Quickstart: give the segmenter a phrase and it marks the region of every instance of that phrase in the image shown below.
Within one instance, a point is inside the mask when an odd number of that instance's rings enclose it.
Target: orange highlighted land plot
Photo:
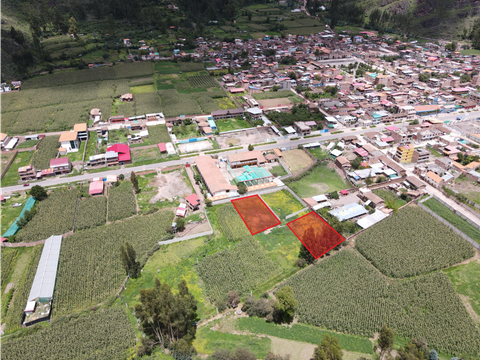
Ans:
[[[287,224],[287,225],[297,237],[305,246],[316,259],[335,247],[345,240],[344,238],[316,213],[313,211]]]
[[[252,235],[262,232],[281,223],[275,215],[257,194],[239,199],[232,200],[232,203],[246,225]]]

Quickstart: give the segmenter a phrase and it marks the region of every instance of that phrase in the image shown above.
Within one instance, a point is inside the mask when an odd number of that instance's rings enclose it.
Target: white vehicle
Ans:
[[[12,205],[12,207],[16,208],[14,207],[20,207],[23,205],[20,203],[16,203]]]

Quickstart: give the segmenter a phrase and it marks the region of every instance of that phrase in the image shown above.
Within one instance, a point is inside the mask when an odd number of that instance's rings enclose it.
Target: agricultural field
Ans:
[[[337,337],[342,350],[349,351],[358,352],[366,354],[373,354],[372,348],[372,344],[368,338],[353,335],[341,334],[324,330],[314,327],[297,323],[290,327],[279,325],[272,323],[268,323],[263,319],[255,317],[242,317],[235,320],[235,328],[240,331],[247,331],[253,334],[274,336],[279,338],[320,345],[322,337],[326,334]]]
[[[327,193],[334,191],[339,191],[343,189],[347,189],[351,187],[349,183],[344,181],[336,171],[333,164],[326,165],[321,163],[315,166],[306,174],[298,179],[289,179],[285,182],[299,197],[304,198]]]
[[[130,86],[130,92],[133,94],[140,94],[154,92],[155,90],[154,86],[151,82],[151,84],[136,86]]]
[[[161,108],[160,107],[160,98],[156,92],[147,92],[145,93],[138,93],[134,95],[135,103],[136,115],[140,115],[150,113],[155,113],[160,112]]]
[[[284,169],[282,165],[278,165],[273,167],[270,169],[271,174],[275,176],[275,177],[279,177],[282,176],[287,175],[287,173],[285,169]]]
[[[304,150],[300,149],[294,149],[283,152],[284,157],[283,159],[292,173],[296,173],[302,170],[310,165],[313,161],[307,154]]]
[[[38,211],[35,215],[16,236],[16,242],[31,242],[46,239],[53,235],[60,235],[72,231],[74,220],[78,193],[78,189],[61,189],[53,191],[49,194],[47,199],[40,201],[36,206]]]
[[[213,111],[221,109],[220,108],[217,101],[219,99],[211,97],[214,96],[221,96],[219,95],[210,95],[210,93],[206,93],[200,92],[202,93],[196,93],[193,95],[195,100],[200,108],[201,108],[201,112],[204,114],[209,114]]]
[[[149,126],[147,129],[149,133],[148,139],[149,139],[150,144],[166,143],[171,141],[169,134],[165,125],[157,125],[155,126]]]
[[[65,238],[62,242],[62,250],[60,255],[54,296],[55,300],[54,316],[59,316],[97,304],[114,294],[120,287],[125,279],[126,275],[119,253],[119,246],[128,241],[135,249],[137,258],[143,265],[152,254],[158,242],[167,238],[172,235],[166,234],[166,229],[171,223],[174,217],[173,213],[169,211],[160,211],[152,215],[139,216],[119,222],[90,229],[79,231]]]
[[[127,359],[129,349],[134,347],[136,343],[135,331],[128,318],[124,309],[117,307],[104,309],[85,314],[72,316],[58,319],[49,326],[19,337],[10,338],[2,341],[2,358],[7,359],[70,359],[83,358],[104,360],[109,359]]]
[[[284,98],[288,98],[296,96],[292,91],[288,90],[283,90],[285,91],[279,91],[275,92],[271,91],[262,93],[255,93],[251,95],[257,100],[271,99]]]
[[[197,271],[205,286],[205,291],[211,301],[214,301],[226,298],[228,291],[235,290],[241,295],[245,295],[281,272],[281,268],[270,259],[265,251],[255,239],[251,238],[247,238],[231,249],[220,251],[212,255],[205,257],[196,267]]]
[[[77,231],[94,227],[104,225],[106,222],[106,203],[107,199],[103,196],[97,196],[93,197],[89,197],[79,200],[78,205],[76,218],[75,223],[75,231]]]
[[[397,336],[408,338],[426,337],[430,347],[451,354],[471,354],[477,357],[480,353],[480,335],[477,329],[447,276],[437,272],[407,280],[397,280],[390,283],[364,258],[354,249],[345,249],[294,275],[285,282],[285,286],[291,286],[298,301],[297,314],[300,322],[346,333],[371,337],[385,324],[392,328]]]
[[[251,128],[252,126],[248,121],[241,119],[243,118],[236,119],[238,118],[231,118],[233,119],[216,120],[215,122],[217,126],[218,131],[221,132],[242,129]]]
[[[282,221],[287,215],[292,214],[303,209],[303,205],[293,196],[286,190],[282,190],[276,192],[262,195],[262,198],[265,202],[275,213]]]
[[[218,85],[215,81],[214,78],[207,75],[202,75],[200,76],[189,76],[187,79],[190,84],[192,88],[202,88],[206,89],[207,88],[218,87]]]
[[[102,67],[91,69],[69,71],[65,71],[48,75],[38,76],[28,80],[22,87],[22,91],[28,89],[35,89],[49,87],[61,86],[67,84],[75,84],[98,81],[145,77],[153,75],[153,67],[151,62],[138,62],[132,63],[117,64],[111,67]]]
[[[59,140],[59,136],[46,136],[39,145],[37,150],[33,155],[32,159],[31,164],[36,170],[41,170],[50,168],[50,160],[56,158],[60,145]]]
[[[420,208],[415,206],[408,206],[397,213],[374,225],[357,237],[356,246],[359,252],[384,274],[390,277],[400,278],[419,275],[450,266],[474,256],[474,248],[465,240],[448,227]]]
[[[25,149],[33,147],[39,143],[39,140],[27,140],[22,142],[16,146],[16,149]]]
[[[232,204],[227,204],[220,207],[216,210],[218,221],[223,232],[229,241],[235,242],[252,237],[247,227],[238,214],[238,213]]]
[[[195,115],[203,113],[194,98],[187,94],[179,94],[174,91],[163,90],[158,92],[161,99],[161,107],[165,116],[168,117],[183,115]]]
[[[13,269],[18,252],[18,248],[12,248],[2,247],[1,250],[1,291],[3,295],[9,277]]]
[[[480,321],[480,293],[478,290],[478,281],[480,278],[480,262],[477,260],[464,265],[460,265],[443,270],[444,273],[449,277],[461,299],[469,303],[472,310],[479,316],[473,317]]]
[[[108,221],[115,221],[126,218],[136,214],[136,200],[135,196],[133,192],[131,181],[123,180],[118,187],[110,187],[108,197]]]
[[[180,70],[180,71],[185,72],[189,72],[200,71],[204,70],[204,68],[203,63],[199,62],[184,62],[180,61],[177,63]]]
[[[5,321],[1,321],[6,323],[5,334],[21,328],[21,324],[23,313],[31,288],[36,272],[39,260],[43,249],[43,245],[38,245],[31,248],[26,248],[22,249],[22,258],[19,257],[16,263],[23,265],[16,275],[17,268],[11,276],[15,276],[15,288],[16,290],[12,302],[8,308],[7,313],[5,317]]]
[[[18,173],[18,168],[24,166],[30,165],[34,152],[32,151],[28,151],[24,152],[19,152],[12,163],[10,167],[7,171],[4,176],[1,180],[1,186],[3,187],[8,186],[17,185],[20,180]],[[4,168],[2,162],[2,171]],[[10,159],[10,156],[7,158]],[[8,159],[3,158],[6,160]]]
[[[287,224],[288,226],[316,259],[344,241],[345,239],[339,234],[325,221],[313,211],[308,214],[290,222]]]
[[[177,63],[167,62],[156,62],[154,66],[155,73],[162,74],[173,74],[173,73],[177,74],[181,70],[180,69]]]
[[[229,97],[223,97],[221,98],[217,98],[213,99],[217,105],[218,105],[219,109],[223,110],[236,108],[236,106],[233,102]]]
[[[11,196],[10,199],[6,199],[5,202],[1,203],[1,231],[0,235],[4,234],[19,216],[27,200],[26,194],[18,196]],[[13,207],[12,204],[19,203],[23,205],[20,207]]]
[[[163,156],[160,152],[158,148],[159,147],[151,147],[153,148],[134,149],[136,148],[131,149],[132,158],[132,162],[134,165],[145,164],[155,162],[159,162]]]
[[[258,195],[254,195],[230,201],[233,205],[245,223],[252,235],[262,232],[270,228],[280,224],[279,220],[271,211],[268,207]]]
[[[479,243],[480,243],[480,229],[471,224],[461,217],[449,209],[434,198],[430,198],[422,204],[426,206],[431,210],[461,231],[472,239]]]

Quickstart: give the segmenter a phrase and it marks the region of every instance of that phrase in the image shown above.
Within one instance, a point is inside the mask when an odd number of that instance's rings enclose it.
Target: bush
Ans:
[[[224,311],[227,307],[227,304],[225,300],[223,299],[219,299],[221,300],[217,300],[216,303],[215,303],[218,310],[220,312]]]
[[[299,267],[300,268],[304,268],[307,264],[306,260],[302,258],[297,258],[295,261],[295,266]]]

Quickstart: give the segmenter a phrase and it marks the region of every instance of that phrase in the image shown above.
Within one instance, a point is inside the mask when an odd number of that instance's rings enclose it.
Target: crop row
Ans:
[[[266,252],[255,238],[251,237],[242,241],[235,247],[231,249],[220,251],[214,254],[204,258],[202,262],[197,265],[197,270],[205,285],[207,295],[213,301],[226,298],[228,292],[235,289],[239,294],[244,295],[249,294],[251,290],[255,290],[259,286],[281,273],[281,268],[270,259]]]
[[[77,231],[103,225],[106,223],[106,198],[103,196],[99,196],[95,197],[91,197],[79,200],[78,205],[77,213],[75,223],[75,231]]]
[[[99,311],[59,319],[50,325],[28,335],[2,341],[2,359],[46,359],[68,360],[73,359],[126,359],[128,355],[127,350],[135,345],[135,332],[124,310],[120,308],[112,308]]]
[[[204,67],[202,63],[200,62],[178,62],[179,70],[181,70],[183,72],[189,72],[200,71],[204,70]]]
[[[37,170],[47,169],[50,168],[50,159],[56,158],[60,144],[59,141],[59,136],[46,136],[39,145],[37,150],[34,154],[32,160],[32,166]]]
[[[217,209],[216,211],[219,223],[223,232],[226,236],[228,240],[234,242],[239,241],[250,238],[252,236],[232,204],[227,204]]]
[[[1,285],[2,295],[6,285],[11,271],[15,262],[16,256],[17,258],[18,250],[15,248],[2,248],[1,251]]]
[[[448,227],[420,208],[411,206],[403,209],[398,213],[371,227],[357,237],[356,246],[360,253],[364,256],[385,275],[393,277],[402,277],[413,276],[444,268],[462,261],[474,255],[474,250],[472,246]]]
[[[109,190],[108,203],[108,221],[114,221],[126,218],[136,214],[136,201],[135,196],[133,193],[132,185],[130,181],[122,181],[119,186],[110,188]]]
[[[166,232],[167,227],[171,225],[174,215],[172,211],[161,211],[152,215],[138,216],[124,221],[76,232],[62,240],[62,250],[60,255],[54,296],[55,300],[54,316],[59,316],[100,303],[119,289],[126,275],[121,259],[119,247],[127,241],[134,247],[138,260],[143,263],[151,255],[155,245],[170,236]]]
[[[161,98],[161,107],[165,116],[167,117],[183,115],[193,115],[200,114],[201,110],[195,101],[193,97],[188,94],[179,94],[175,91],[164,90],[158,92]]]
[[[153,67],[151,62],[138,62],[136,63],[128,63],[116,65],[112,67],[104,67],[74,71],[66,71],[44,76],[38,76],[27,81],[23,86],[24,89],[35,89],[39,88],[59,86],[67,84],[74,84],[99,81],[120,79],[127,78],[133,78],[144,77],[153,75]]]
[[[207,75],[202,75],[198,76],[191,76],[187,78],[188,81],[193,88],[209,88],[218,86],[218,85],[213,78]]]
[[[157,125],[155,126],[151,126],[147,128],[149,133],[148,137],[150,141],[151,144],[166,143],[171,141],[168,131],[165,125]]]
[[[20,242],[31,242],[46,239],[51,236],[64,234],[71,231],[73,228],[78,191],[76,189],[68,190],[61,189],[50,193],[47,199],[40,201],[37,206],[37,213],[16,236],[16,240]]]
[[[160,112],[160,100],[158,94],[155,92],[145,93],[135,94],[135,100],[136,114],[139,115],[143,114]]]
[[[294,275],[286,281],[285,286],[291,286],[298,301],[297,314],[300,322],[306,323],[341,332],[372,337],[374,333],[379,331],[384,324],[392,328],[398,336],[409,338],[425,337],[432,348],[454,354],[466,353],[478,356],[480,352],[480,335],[449,279],[442,273],[433,273],[405,281],[401,280],[393,281],[391,285],[372,265],[355,250],[345,249],[331,257],[327,258],[316,265]]]

